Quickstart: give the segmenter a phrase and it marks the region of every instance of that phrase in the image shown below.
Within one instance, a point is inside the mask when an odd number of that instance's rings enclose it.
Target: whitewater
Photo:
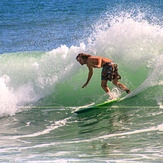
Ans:
[[[54,1],[33,3],[33,1],[29,1],[29,11],[24,12],[20,10],[24,15],[16,13],[12,16],[7,17],[5,11],[13,7],[5,2],[3,2],[4,25],[0,25],[3,35],[8,37],[2,37],[1,43],[0,68],[0,162],[48,162],[120,162],[141,161],[160,162],[163,158],[163,142],[162,138],[163,130],[163,45],[162,12],[161,1],[158,1],[154,6],[152,2],[145,3],[134,1],[129,6],[127,2],[108,2],[104,1],[100,4],[96,1],[87,3],[91,4],[90,10],[80,0],[74,3],[68,2],[65,4]],[[82,66],[76,61],[76,56],[81,52],[111,59],[115,61],[118,65],[119,72],[122,77],[121,81],[125,86],[131,90],[131,94],[126,96],[125,92],[119,90],[109,81],[108,86],[113,94],[116,98],[125,97],[124,100],[114,104],[110,107],[94,110],[77,116],[74,112],[84,107],[101,103],[109,99],[101,87],[101,69],[94,69],[94,74],[89,84],[86,88],[82,89],[82,85],[86,82],[88,74],[88,67]],[[37,27],[41,32],[41,37],[38,41],[33,34]],[[46,19],[39,17],[40,10],[44,11]],[[51,30],[52,25],[51,21],[54,21],[55,27],[54,34]],[[16,37],[22,40],[22,45],[15,41]],[[23,3],[15,5],[13,9],[17,6],[25,7]],[[25,19],[25,14],[30,15],[33,14],[29,19]],[[7,25],[12,19],[16,24]],[[46,21],[50,30],[43,25]],[[32,31],[25,29],[26,25],[30,27]],[[24,28],[20,29],[20,19]],[[83,13],[80,9],[81,5],[84,11],[89,11]],[[52,17],[52,10],[57,14]],[[34,16],[38,23],[33,23]],[[4,26],[8,29],[8,33],[6,32]],[[64,32],[68,29],[67,36]],[[79,24],[73,24],[73,20]],[[52,9],[51,5],[57,7]],[[82,21],[78,21],[79,16]],[[32,44],[32,34],[34,39]],[[58,13],[61,14],[58,18]],[[52,36],[55,36],[53,41]],[[61,35],[62,31],[64,36]],[[22,33],[25,37],[21,36]]]

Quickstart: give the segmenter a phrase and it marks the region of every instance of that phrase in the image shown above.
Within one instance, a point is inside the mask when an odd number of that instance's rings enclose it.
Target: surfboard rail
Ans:
[[[119,99],[114,99],[110,101],[105,102],[100,104],[94,105],[90,107],[86,108],[83,108],[79,110],[75,111],[75,113],[79,114],[80,113],[84,113],[89,111],[93,109],[99,108],[105,106],[110,105],[121,100],[123,98],[117,98]]]

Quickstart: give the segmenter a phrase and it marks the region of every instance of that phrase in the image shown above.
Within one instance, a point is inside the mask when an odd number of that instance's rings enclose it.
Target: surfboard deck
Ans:
[[[84,113],[93,109],[99,108],[105,106],[110,105],[121,100],[123,98],[120,98],[116,99],[109,101],[96,105],[86,108],[83,108],[77,111],[75,111],[75,113],[80,114],[80,113]]]

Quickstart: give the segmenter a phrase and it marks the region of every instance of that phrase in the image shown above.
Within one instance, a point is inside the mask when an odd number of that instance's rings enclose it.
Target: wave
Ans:
[[[101,69],[94,69],[94,74],[89,85],[83,89],[80,88],[86,81],[88,72],[86,66],[81,67],[75,60],[77,54],[83,52],[112,59],[118,64],[120,75],[121,73],[122,78],[121,82],[132,90],[136,90],[133,95],[136,95],[148,88],[157,87],[156,98],[162,100],[162,88],[163,82],[162,78],[163,74],[163,49],[162,45],[163,35],[163,31],[161,25],[150,23],[140,14],[133,17],[133,15],[128,13],[121,13],[121,15],[112,15],[106,14],[105,19],[101,20],[95,25],[92,33],[85,43],[81,42],[79,46],[75,46],[67,47],[65,44],[49,52],[20,52],[0,55],[0,105],[0,116],[8,115],[12,115],[21,110],[19,110],[17,106],[24,105],[32,105],[37,103],[46,104],[51,104],[68,106],[85,105],[90,103],[93,101],[98,101],[101,96],[105,96],[100,84],[100,77]],[[116,91],[113,85],[109,83],[109,86],[114,93]],[[121,95],[121,91],[117,90],[115,94]]]

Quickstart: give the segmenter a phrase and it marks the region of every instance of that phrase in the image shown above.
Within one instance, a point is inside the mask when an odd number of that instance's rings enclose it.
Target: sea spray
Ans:
[[[142,17],[137,20],[137,17],[133,17],[132,14],[125,13],[127,14],[122,13],[119,17],[115,16],[110,18],[110,15],[105,15],[109,18],[108,19],[106,18],[105,22],[102,21],[104,20],[100,20],[95,27],[94,31],[88,40],[89,40],[89,46],[90,44],[89,50],[91,50],[94,54],[106,57],[108,57],[125,65],[125,66],[129,65],[131,69],[134,68],[132,69],[138,68],[141,64],[162,54],[163,50],[162,45],[163,31],[161,27],[156,24],[149,24],[149,22]],[[100,21],[104,23],[102,25]]]

